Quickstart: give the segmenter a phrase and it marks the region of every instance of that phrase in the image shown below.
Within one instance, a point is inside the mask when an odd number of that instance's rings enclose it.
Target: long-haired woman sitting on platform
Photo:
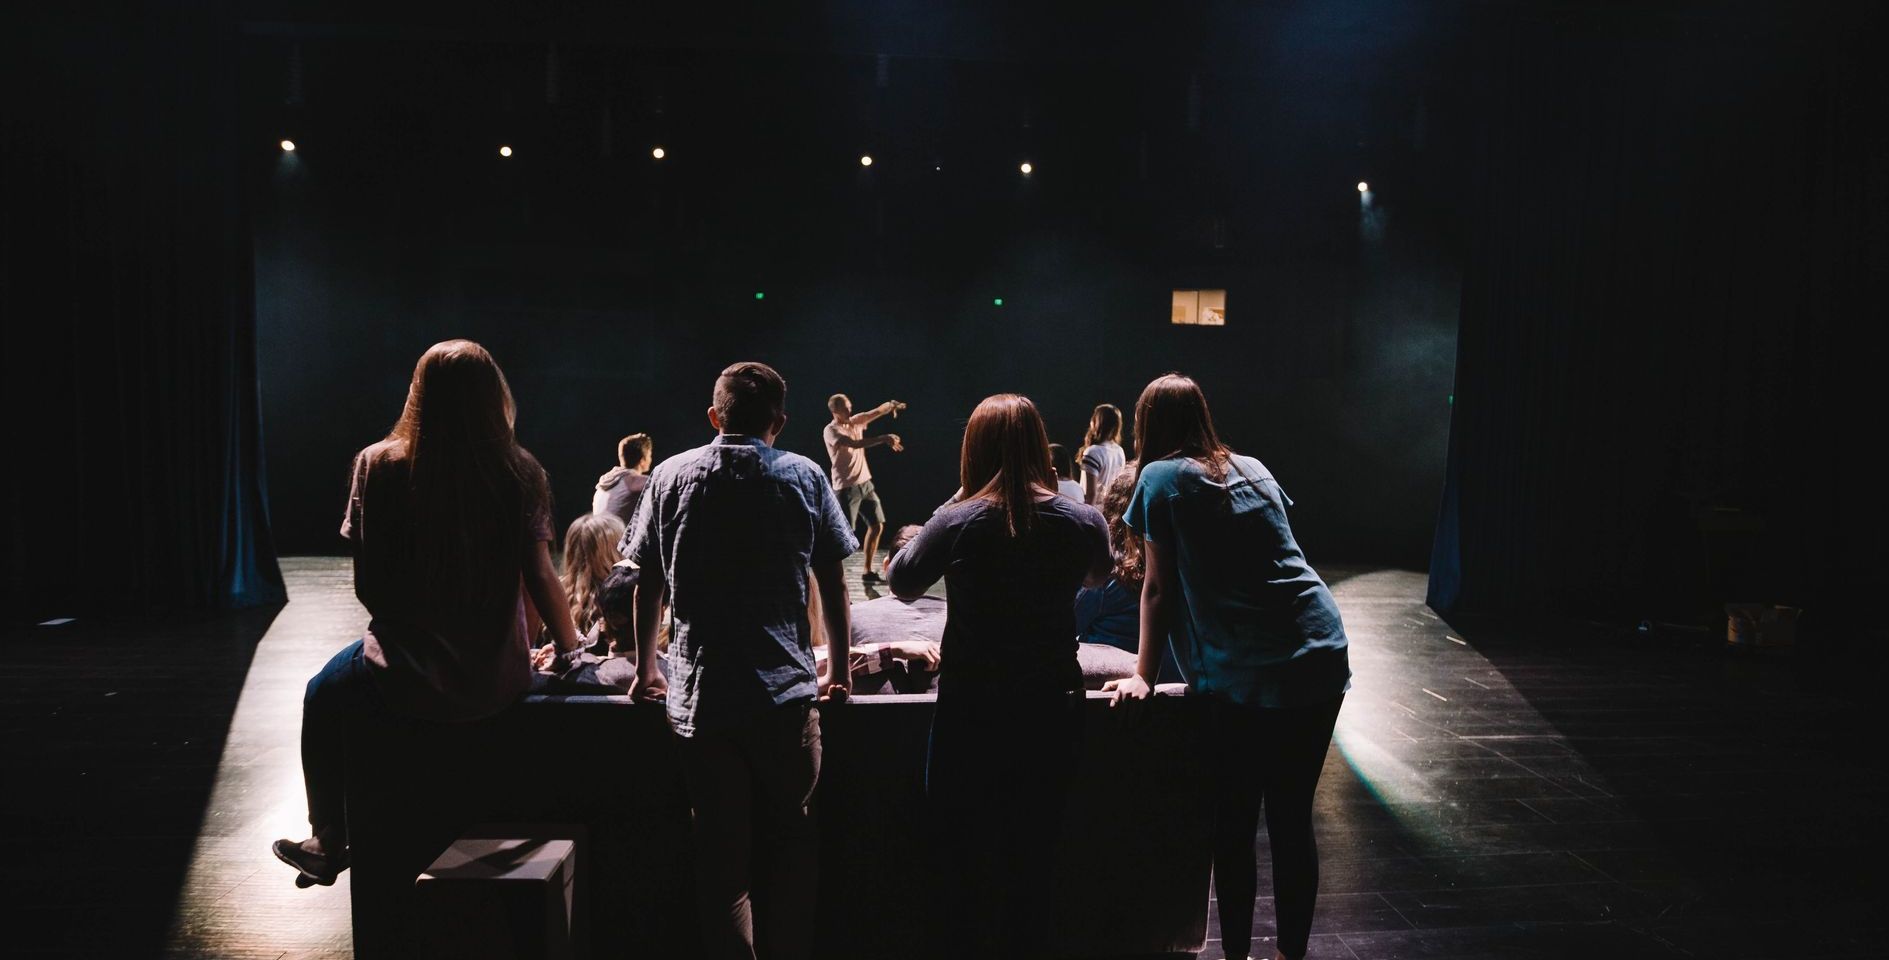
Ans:
[[[552,538],[547,477],[538,463],[514,438],[514,402],[503,374],[488,351],[469,340],[436,343],[417,362],[402,414],[388,436],[355,456],[350,498],[340,532],[353,546],[355,591],[371,618],[364,636],[342,650],[306,685],[302,734],[302,758],[312,836],[304,841],[277,840],[273,852],[299,871],[298,885],[330,884],[348,864],[347,741],[350,719],[395,714],[431,721],[469,721],[496,714],[533,684],[527,607],[543,612],[556,649],[570,654],[579,648],[566,595],[552,565],[548,543]]]
[[[625,523],[611,513],[593,513],[578,517],[567,529],[563,546],[563,569],[561,580],[567,594],[572,619],[578,630],[584,633],[585,647],[592,653],[600,656],[606,654],[611,636],[602,599],[604,586],[617,564],[626,564],[616,546],[624,535]],[[625,636],[624,645],[632,645]],[[541,650],[539,656],[552,652]]]
[[[916,599],[941,578],[947,581],[947,617],[941,648],[942,664],[927,767],[927,793],[932,806],[947,899],[939,924],[951,957],[1045,954],[1052,859],[1079,736],[1081,688],[1071,597],[1087,581],[1099,581],[1110,565],[1106,528],[1096,509],[1058,495],[1042,419],[1028,398],[1007,394],[988,397],[974,411],[965,430],[959,472],[964,499],[940,509],[889,565],[889,586],[899,598]]]
[[[1245,957],[1250,946],[1256,879],[1255,833],[1263,801],[1271,849],[1278,936],[1276,957],[1297,960],[1306,952],[1319,878],[1311,818],[1314,793],[1349,678],[1347,640],[1338,609],[1327,587],[1305,560],[1286,520],[1290,500],[1261,461],[1235,453],[1217,437],[1204,394],[1192,379],[1171,373],[1153,381],[1143,390],[1135,411],[1135,444],[1141,472],[1124,521],[1142,537],[1144,567],[1137,676],[1111,684],[1122,698],[1147,697],[1161,650],[1172,635],[1193,692],[1206,696],[1213,722],[1215,777],[1214,877],[1224,951],[1229,958]]]

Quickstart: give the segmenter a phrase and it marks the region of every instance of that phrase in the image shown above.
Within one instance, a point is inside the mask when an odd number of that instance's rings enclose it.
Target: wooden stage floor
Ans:
[[[1424,606],[1424,575],[1401,570],[1326,569],[1351,634],[1355,678],[1320,788],[1318,809],[1323,878],[1311,958],[1885,957],[1882,864],[1889,785],[1880,739],[1865,733],[1876,708],[1800,659],[1735,658],[1704,643],[1636,640],[1601,629],[1456,631]],[[155,627],[86,623],[8,631],[0,682],[9,757],[6,901],[13,955],[328,958],[350,956],[347,886],[299,891],[266,843],[305,832],[297,743],[302,683],[364,624],[344,559],[285,559],[291,603],[279,610]],[[1272,936],[1269,899],[1259,907],[1255,936]],[[1221,957],[1217,938],[1202,957]]]

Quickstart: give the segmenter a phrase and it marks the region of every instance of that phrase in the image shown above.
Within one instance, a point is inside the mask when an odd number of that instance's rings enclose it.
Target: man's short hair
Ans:
[[[627,468],[633,467],[652,454],[653,445],[650,437],[642,432],[623,437],[618,444],[618,457],[620,466]]]
[[[713,406],[723,432],[748,435],[765,433],[784,412],[786,385],[780,374],[768,365],[757,362],[742,362],[731,365],[722,371],[716,382],[713,395]]]
[[[836,393],[829,397],[827,404],[830,412],[838,409],[842,401],[850,399],[844,393]]]
[[[923,530],[922,526],[915,524],[910,524],[899,527],[890,541],[887,556],[888,561],[914,539]]]

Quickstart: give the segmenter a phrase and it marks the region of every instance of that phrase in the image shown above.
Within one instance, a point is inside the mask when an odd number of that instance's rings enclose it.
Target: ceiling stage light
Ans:
[[[500,156],[508,158],[513,155],[513,149],[508,145],[503,145],[499,147],[498,152]]]
[[[1032,164],[1028,162],[1025,162],[1020,165],[1020,172],[1025,175],[1029,175],[1033,173],[1034,168]]]
[[[859,160],[861,166],[870,167],[873,163],[873,158],[869,155],[862,155]]]
[[[1357,184],[1357,189],[1360,194],[1365,193],[1369,191],[1369,183],[1362,181]]]
[[[279,145],[282,151],[293,153],[296,149],[296,145],[292,140],[282,139]]]
[[[651,154],[652,158],[659,160],[664,158],[666,153],[663,147],[658,146],[652,149]]]

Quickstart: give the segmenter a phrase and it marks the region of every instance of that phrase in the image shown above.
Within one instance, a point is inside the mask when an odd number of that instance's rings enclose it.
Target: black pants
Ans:
[[[1288,958],[1302,958],[1307,948],[1320,873],[1311,819],[1314,795],[1343,697],[1326,704],[1288,709],[1241,707],[1215,698],[1213,710],[1217,780],[1215,785],[1214,878],[1224,950],[1228,958],[1241,958],[1249,953],[1257,882],[1255,839],[1262,805],[1265,813],[1272,857],[1278,949]]]
[[[941,914],[934,919],[948,957],[1034,957],[1048,954],[1057,842],[1080,744],[1082,693],[1078,693],[979,699],[940,694],[935,712],[927,761],[927,794],[935,831]]]

